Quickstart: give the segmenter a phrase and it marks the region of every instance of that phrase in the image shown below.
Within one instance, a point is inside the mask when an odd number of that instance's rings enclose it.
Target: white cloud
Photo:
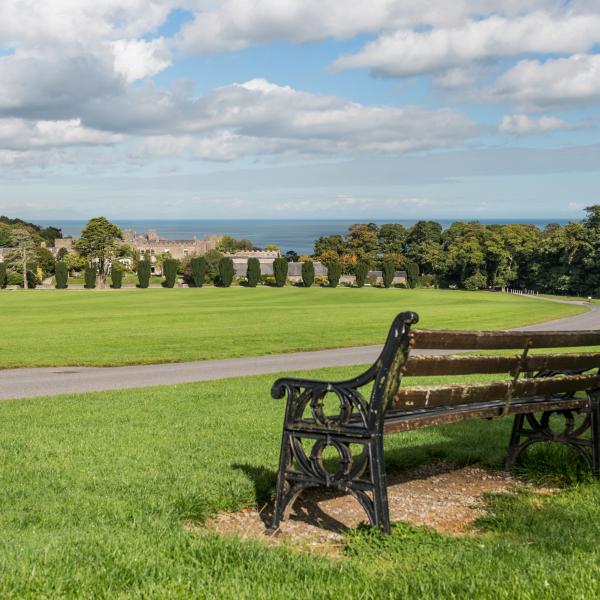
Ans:
[[[526,134],[543,133],[556,130],[573,128],[573,126],[567,122],[555,116],[543,116],[535,120],[524,114],[505,115],[500,124],[499,129],[502,133],[519,134]]]
[[[338,58],[333,64],[336,69],[369,68],[379,74],[398,77],[409,76],[468,65],[473,62],[526,53],[562,53],[581,52],[587,50],[600,40],[600,15],[551,16],[543,13],[536,13],[513,19],[495,16],[479,20],[471,20],[461,26],[453,28],[439,28],[426,31],[403,30],[384,35],[367,45],[357,53]]]
[[[553,59],[542,62],[538,60],[523,60],[499,77],[493,86],[486,91],[487,98],[492,100],[509,101],[529,110],[542,110],[548,107],[571,107],[597,103],[600,99],[600,55],[577,54],[567,58]]]
[[[412,0],[354,0],[347,2],[336,0],[221,0],[217,3],[208,1],[200,2],[194,21],[185,25],[179,37],[180,44],[186,51],[198,53],[229,51],[275,40],[302,42],[317,40],[332,37],[338,39],[350,38],[362,33],[377,33],[422,26],[458,26],[469,16],[483,16],[498,12],[507,15],[517,15],[541,8],[558,9],[563,4],[557,0],[507,0],[503,2],[496,0],[435,0],[425,3]]]
[[[128,83],[154,75],[167,68],[171,64],[170,51],[165,39],[161,37],[150,41],[140,40],[119,40],[112,43],[112,49],[115,57],[114,62],[114,68],[116,72],[124,76]]]

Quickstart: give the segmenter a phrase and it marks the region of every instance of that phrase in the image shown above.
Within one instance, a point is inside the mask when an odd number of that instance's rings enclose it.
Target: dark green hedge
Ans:
[[[218,266],[219,268],[219,282],[220,286],[225,287],[230,287],[232,283],[235,273],[234,267],[232,259],[227,257],[224,257],[220,259]]]
[[[137,270],[138,282],[138,287],[143,288],[148,288],[150,280],[151,272],[151,264],[149,260],[141,260],[138,264]]]
[[[191,269],[191,282],[193,286],[199,288],[203,286],[207,272],[208,268],[208,263],[204,257],[195,257],[190,261]]]
[[[304,287],[311,287],[314,283],[315,277],[315,273],[314,264],[311,260],[302,263],[302,269],[301,273],[302,275],[302,279]]]
[[[120,265],[114,264],[111,268],[111,288],[115,289],[119,289],[122,287],[123,273],[123,269]]]
[[[96,286],[96,282],[97,272],[95,267],[91,267],[87,266],[85,270],[84,277],[84,287],[87,289],[94,289]]]
[[[68,268],[65,262],[60,261],[55,264],[55,285],[56,289],[66,289],[68,286]]]
[[[359,261],[356,265],[355,269],[356,283],[357,287],[361,288],[365,284],[369,269],[369,267],[367,263],[363,261]]]
[[[411,261],[407,262],[405,268],[407,276],[407,285],[410,289],[416,287],[419,276],[419,267],[417,263]]]
[[[4,263],[0,263],[0,289],[4,289],[6,287],[7,283],[7,273],[6,264]]]
[[[284,287],[287,279],[288,267],[288,263],[286,259],[279,257],[274,260],[273,264],[273,268],[276,286],[280,287]]]
[[[328,275],[329,287],[334,288],[338,286],[342,272],[342,268],[340,263],[336,261],[333,261],[327,264],[328,271]]]
[[[175,259],[171,258],[169,259],[165,259],[163,263],[163,272],[164,280],[162,286],[168,288],[173,288],[176,282],[179,265],[179,261]]]
[[[260,263],[258,258],[253,257],[248,259],[247,268],[247,278],[248,286],[253,288],[256,287],[261,279],[261,274]]]
[[[391,287],[395,273],[395,266],[393,262],[389,261],[385,261],[382,266],[382,272],[383,284],[385,288]]]

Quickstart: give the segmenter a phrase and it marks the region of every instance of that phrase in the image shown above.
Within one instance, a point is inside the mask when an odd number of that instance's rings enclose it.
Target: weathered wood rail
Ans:
[[[273,398],[287,397],[277,485],[277,495],[272,528],[277,529],[302,491],[315,486],[332,487],[351,494],[363,505],[371,524],[389,533],[390,527],[383,446],[383,435],[466,420],[515,415],[508,450],[507,467],[511,466],[525,449],[537,442],[554,441],[569,445],[582,456],[596,476],[600,476],[600,352],[531,354],[530,350],[540,348],[571,348],[600,345],[600,331],[557,332],[467,331],[435,331],[411,329],[419,321],[416,313],[406,312],[396,316],[381,354],[368,370],[353,379],[335,382],[288,378],[277,379],[272,388]],[[401,387],[402,377],[473,375],[504,374],[506,379],[476,383]],[[411,348],[457,350],[521,350],[518,356],[486,355],[410,356]],[[335,448],[339,456],[337,470],[330,472],[322,455],[327,447]],[[555,432],[550,423],[552,414],[564,418],[564,430]],[[338,399],[333,413],[327,409],[325,399],[332,394]],[[373,384],[368,401],[359,389]]]

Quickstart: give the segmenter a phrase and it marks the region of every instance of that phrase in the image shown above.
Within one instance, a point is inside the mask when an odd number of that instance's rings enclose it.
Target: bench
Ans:
[[[600,331],[558,332],[470,331],[437,331],[411,329],[419,321],[416,312],[402,312],[393,322],[381,354],[372,366],[359,376],[345,381],[332,382],[283,377],[274,383],[271,394],[276,399],[287,397],[277,483],[277,491],[272,530],[276,530],[302,491],[315,486],[323,486],[352,494],[364,508],[371,525],[390,532],[383,444],[383,435],[468,420],[515,415],[508,448],[507,468],[511,467],[524,449],[537,442],[554,441],[569,445],[582,456],[596,477],[600,474],[600,353],[528,354],[532,348],[563,348],[600,345]],[[443,376],[505,373],[505,380],[455,385],[401,387],[402,376]],[[450,355],[451,350],[497,350],[520,349],[519,355]],[[324,450],[331,447],[339,454],[335,473],[326,468],[332,464],[324,460]],[[556,414],[565,419],[564,431],[556,433],[550,425],[550,417]],[[411,348],[443,350],[446,355],[410,355]],[[369,401],[358,390],[371,384]],[[334,410],[329,409],[327,396],[334,399]]]

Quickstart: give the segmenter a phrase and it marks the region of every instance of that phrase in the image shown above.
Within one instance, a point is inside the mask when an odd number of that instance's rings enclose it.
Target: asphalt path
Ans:
[[[124,389],[137,388],[160,385],[170,385],[254,375],[306,370],[330,367],[359,365],[373,362],[381,350],[381,345],[366,346],[230,359],[119,367],[74,367],[28,368],[0,370],[0,400]],[[600,306],[589,305],[590,311],[578,315],[522,328],[524,330],[579,330],[600,329]],[[543,300],[587,305],[587,303],[543,299],[537,297],[531,301]],[[422,353],[435,354],[441,351],[429,350]]]

